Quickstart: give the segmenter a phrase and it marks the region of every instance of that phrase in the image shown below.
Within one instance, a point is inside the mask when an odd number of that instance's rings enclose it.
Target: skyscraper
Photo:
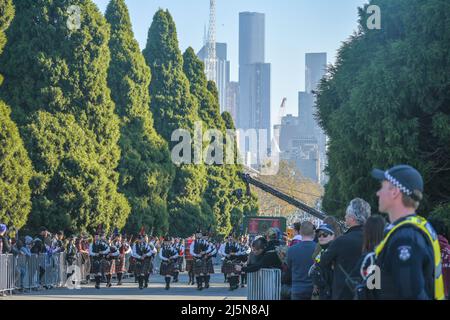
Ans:
[[[258,152],[266,154],[271,147],[270,101],[271,95],[271,65],[265,62],[265,15],[261,13],[247,12],[241,12],[239,17],[239,101],[237,115],[237,128],[246,130],[250,129],[265,130],[266,136],[258,136],[258,146],[265,145],[266,149]],[[260,158],[256,155],[257,165],[260,164]],[[245,152],[249,151],[246,144],[246,148]],[[265,138],[265,141],[260,140]]]
[[[255,63],[265,63],[265,14],[252,12],[243,12],[239,14],[239,65],[247,65]]]
[[[280,140],[281,158],[295,163],[304,176],[325,185],[327,177],[323,174],[326,164],[326,137],[323,131],[319,126],[315,117],[316,113],[316,100],[314,92],[318,89],[320,81],[326,72],[327,57],[326,53],[307,53],[305,57],[306,66],[305,75],[305,91],[299,92],[298,109],[298,117],[294,117],[290,115],[282,119],[282,123],[280,127]]]
[[[305,87],[306,93],[311,93],[317,89],[320,81],[326,73],[327,59],[327,53],[306,53],[305,58],[305,63],[306,67],[305,74]]]
[[[318,89],[321,80],[326,73],[327,61],[327,53],[306,53],[305,58],[305,92],[299,92],[299,119],[302,130],[302,135],[313,136],[317,142],[318,152],[319,178],[319,182],[325,183],[326,179],[325,175],[323,174],[326,164],[326,137],[323,131],[318,124],[315,117],[316,113],[316,102],[315,93]]]
[[[217,83],[216,84],[218,90],[219,96],[220,109],[221,113],[226,111],[227,97],[227,87],[230,81],[230,63],[227,59],[227,43],[216,43],[216,67],[215,67]],[[207,48],[207,44],[205,44],[197,54],[200,60],[201,60],[205,63],[208,55]]]

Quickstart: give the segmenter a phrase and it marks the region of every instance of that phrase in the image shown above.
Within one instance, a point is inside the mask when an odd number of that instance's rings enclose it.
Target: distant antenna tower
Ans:
[[[206,76],[209,81],[213,81],[217,84],[216,73],[216,59],[217,61],[216,54],[216,0],[210,0],[210,16],[208,36],[207,51],[207,57],[205,66],[205,70]]]

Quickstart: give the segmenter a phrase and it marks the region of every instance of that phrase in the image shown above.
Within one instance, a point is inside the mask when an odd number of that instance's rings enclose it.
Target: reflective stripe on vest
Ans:
[[[433,249],[434,257],[434,265],[435,269],[434,274],[434,292],[436,300],[443,300],[445,299],[443,278],[442,273],[442,267],[441,258],[440,247],[437,236],[430,224],[423,217],[417,216],[413,216],[406,219],[393,227],[388,233],[382,241],[375,249],[376,257],[379,257],[382,251],[385,247],[391,235],[398,229],[403,226],[408,224],[413,226],[417,228],[423,232],[427,237],[432,245]]]

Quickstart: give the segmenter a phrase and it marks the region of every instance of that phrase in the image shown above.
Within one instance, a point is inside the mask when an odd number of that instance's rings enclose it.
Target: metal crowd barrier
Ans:
[[[262,269],[257,272],[247,274],[248,287],[247,300],[281,300],[281,269]]]
[[[15,270],[14,259],[13,255],[9,255],[1,254],[0,257],[0,294],[10,293],[14,290],[15,286]]]

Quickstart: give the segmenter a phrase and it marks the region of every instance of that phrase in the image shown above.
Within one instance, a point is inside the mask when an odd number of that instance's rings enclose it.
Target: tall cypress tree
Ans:
[[[236,227],[241,224],[245,209],[245,214],[256,213],[257,208],[254,196],[247,197],[244,193],[243,198],[239,199],[236,195],[236,190],[245,190],[245,185],[238,174],[243,168],[237,162],[236,143],[234,146],[234,164],[226,164],[226,136],[227,124],[232,131],[234,127],[230,114],[224,114],[224,118],[229,117],[226,122],[220,113],[220,108],[217,88],[214,82],[207,80],[204,71],[204,64],[196,55],[192,48],[188,48],[183,55],[184,67],[184,71],[190,82],[190,90],[192,95],[197,99],[199,107],[198,113],[200,118],[203,122],[204,130],[213,129],[221,131],[223,139],[223,164],[214,163],[207,166],[207,171],[208,185],[205,194],[205,198],[212,208],[215,220],[215,230],[218,235],[225,236],[231,231],[234,225],[237,232]],[[214,139],[208,142],[213,143]]]
[[[107,72],[110,60],[109,48],[110,28],[106,21],[92,1],[39,0],[35,1],[15,0],[17,14],[7,34],[11,40],[5,48],[5,53],[0,59],[0,69],[4,70],[6,80],[0,95],[13,107],[12,116],[17,123],[37,173],[32,182],[33,190],[33,206],[28,227],[35,228],[41,225],[75,231],[94,229],[101,222],[107,231],[115,226],[123,227],[130,210],[127,199],[117,191],[118,179],[117,167],[120,156],[118,142],[120,134],[118,117],[114,112],[114,107],[107,84]],[[79,6],[80,24],[75,23],[77,12],[68,10],[71,5]]]
[[[230,178],[229,182],[233,191],[233,201],[234,205],[231,212],[230,217],[232,226],[237,226],[241,225],[245,216],[253,216],[257,215],[259,210],[258,199],[256,194],[247,189],[247,185],[242,179],[240,175],[244,170],[243,166],[239,162],[238,156],[239,157],[237,145],[237,141],[234,141],[233,152],[234,165],[226,164],[227,172],[229,172]],[[230,113],[225,111],[221,116],[224,122],[226,130],[237,131],[234,122]],[[247,191],[251,192],[247,195]],[[241,231],[246,232],[246,229]],[[216,97],[218,102],[218,96]]]
[[[168,150],[167,142],[156,133],[150,106],[149,86],[151,77],[150,69],[147,65],[134,36],[128,10],[124,0],[111,0],[105,14],[107,20],[111,25],[111,38],[109,44],[112,58],[108,75],[108,83],[111,90],[111,95],[121,122],[121,137],[119,142],[122,153],[119,167],[120,177],[120,189],[126,196],[132,207],[132,212],[127,223],[127,230],[132,231],[139,230],[143,225],[148,230],[152,230],[159,235],[168,232],[169,218],[167,206],[167,195],[172,182],[173,168]]]
[[[413,165],[423,174],[425,183],[424,199],[419,210],[425,215],[440,205],[450,207],[450,165],[448,161],[450,152],[450,2],[437,0],[424,1],[416,0],[372,0],[360,10],[360,29],[340,48],[336,65],[332,67],[320,87],[317,104],[320,122],[329,137],[328,170],[330,181],[326,186],[323,204],[326,212],[343,214],[348,201],[355,197],[365,197],[377,209],[377,198],[375,194],[380,185],[369,176],[373,167],[388,168],[396,164],[405,163]],[[367,5],[378,5],[382,13],[382,29],[369,30],[367,26],[368,16]]]
[[[169,142],[170,150],[177,142],[171,142],[172,132],[177,129],[185,129],[190,131],[193,138],[194,123],[199,120],[197,102],[191,95],[189,89],[189,82],[183,71],[183,58],[179,49],[175,24],[169,12],[160,9],[154,16],[152,24],[149,30],[147,45],[143,52],[145,58],[152,71],[152,78],[149,89],[152,100],[151,108],[155,121],[155,127],[158,133],[162,135],[165,140]],[[181,164],[177,167],[173,186],[169,195],[170,233],[185,235],[193,234],[196,228],[209,228],[215,222],[209,205],[203,198],[204,191],[207,183],[206,176],[206,170],[204,165]]]
[[[196,55],[192,48],[188,48],[183,55],[184,67],[184,71],[190,82],[190,93],[197,99],[199,108],[198,110],[199,116],[203,123],[204,130],[213,129],[219,130],[224,135],[225,133],[225,124],[220,115],[220,109],[218,103],[213,94],[208,91],[208,85],[211,85],[207,80],[204,71],[204,64]],[[205,199],[213,210],[214,218],[215,222],[214,227],[216,233],[222,236],[226,236],[231,230],[231,223],[230,214],[233,203],[231,197],[233,193],[229,185],[230,176],[223,165],[215,164],[209,164],[207,167],[207,187],[205,193]],[[212,86],[215,87],[213,82]]]
[[[17,127],[10,117],[10,108],[0,99],[0,221],[8,225],[20,228],[26,223],[31,207],[31,190],[29,186],[29,182],[32,175],[32,169],[31,162],[25,149]],[[5,31],[9,26],[14,16],[14,8],[12,0],[0,0],[0,56],[7,41]],[[3,78],[0,73],[0,86]]]

